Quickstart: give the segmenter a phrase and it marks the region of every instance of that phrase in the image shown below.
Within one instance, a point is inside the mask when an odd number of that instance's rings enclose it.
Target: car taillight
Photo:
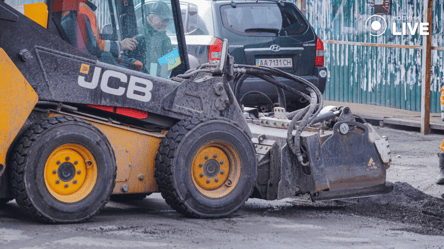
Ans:
[[[212,61],[216,60],[220,60],[222,48],[223,42],[222,40],[218,38],[214,38],[212,43],[213,44],[209,46],[209,60]]]
[[[316,55],[315,62],[315,66],[324,66],[324,46],[322,40],[319,38],[317,38],[316,49]]]

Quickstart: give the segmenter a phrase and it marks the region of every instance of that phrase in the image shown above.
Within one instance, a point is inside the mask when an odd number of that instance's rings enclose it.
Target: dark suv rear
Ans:
[[[322,41],[318,39],[312,27],[293,3],[273,1],[235,1],[191,0],[182,0],[181,5],[182,15],[184,19],[185,31],[188,52],[190,56],[190,64],[195,66],[219,58],[222,45],[222,39],[229,39],[229,53],[234,57],[237,64],[262,65],[260,66],[276,67],[282,70],[302,77],[313,83],[323,92],[326,84],[327,70],[324,66],[323,47]],[[241,90],[241,94],[251,91],[260,91],[266,93],[273,101],[277,103],[277,92],[275,86],[257,78],[248,78],[244,83]],[[300,106],[301,101],[297,96],[287,92],[287,102],[290,110]],[[260,105],[264,103],[264,98],[252,95],[245,98],[245,103],[252,105]],[[280,81],[294,87],[299,88],[296,83],[286,80]]]

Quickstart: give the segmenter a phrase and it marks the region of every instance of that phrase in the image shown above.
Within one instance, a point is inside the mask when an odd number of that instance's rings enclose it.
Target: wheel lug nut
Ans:
[[[68,184],[65,184],[64,187],[67,188],[68,186]]]
[[[222,160],[221,159],[220,164],[224,164],[224,160]]]
[[[203,167],[203,166],[202,162],[200,165],[199,163],[199,167]]]
[[[212,181],[209,179],[207,179],[206,182],[208,184]]]
[[[68,157],[65,158],[67,162],[68,161],[71,159]]]
[[[76,161],[75,160],[74,165],[77,165],[78,163],[78,161]]]
[[[56,180],[56,184],[59,184],[60,182],[60,180]]]
[[[203,177],[205,175],[202,173],[200,173],[200,177]]]
[[[215,178],[215,182],[218,182],[220,180],[217,178]]]
[[[53,174],[56,174],[58,172],[55,170],[53,170]]]
[[[222,170],[221,169],[220,174],[224,174],[225,172],[226,171]]]
[[[79,170],[78,169],[77,174],[81,174],[81,171]]]
[[[57,165],[60,165],[62,163],[59,161],[57,161]]]
[[[215,158],[217,158],[219,156],[216,154],[212,156]]]
[[[209,156],[207,155],[206,154],[205,159],[209,159]]]
[[[77,182],[77,180],[74,180],[73,183],[76,184]]]

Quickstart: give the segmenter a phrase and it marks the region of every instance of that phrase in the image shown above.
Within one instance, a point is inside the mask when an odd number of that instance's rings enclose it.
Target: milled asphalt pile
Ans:
[[[409,231],[427,235],[444,235],[444,200],[440,198],[436,198],[426,194],[413,187],[407,183],[403,182],[396,182],[394,185],[394,191],[388,194],[365,198],[360,198],[355,204],[345,203],[344,208],[344,212],[373,217],[399,222],[415,225],[420,225],[407,229],[403,229]]]
[[[392,162],[390,167],[387,171],[387,181],[394,182],[394,189],[391,193],[372,197],[335,201],[311,202],[309,195],[305,195],[294,199],[288,199],[285,206],[272,205],[266,210],[255,210],[270,215],[288,217],[294,216],[307,217],[327,217],[331,215],[338,215],[346,217],[350,215],[362,216],[403,223],[408,226],[402,230],[427,235],[444,235],[444,200],[441,196],[444,192],[444,185],[436,185],[436,177],[439,172],[437,152],[439,151],[439,146],[444,137],[443,135],[432,135],[424,136],[414,132],[401,131],[388,128],[376,128],[379,134],[389,137],[390,148],[392,153]],[[255,211],[254,205],[246,205],[248,211]]]
[[[283,216],[292,216],[297,215],[309,217],[314,217],[327,216],[331,214],[342,215],[346,216],[353,215],[363,216],[404,223],[411,226],[400,230],[427,235],[444,235],[444,199],[431,196],[426,194],[404,182],[395,182],[394,189],[391,193],[382,195],[354,199],[330,201],[311,202],[309,195],[305,195],[295,199],[288,199],[287,203],[292,205],[282,207],[278,209],[272,206],[265,210],[260,210],[268,215]]]

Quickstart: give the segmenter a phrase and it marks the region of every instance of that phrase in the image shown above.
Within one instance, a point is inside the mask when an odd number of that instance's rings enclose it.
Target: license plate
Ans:
[[[266,59],[256,59],[256,66],[279,67],[280,68],[291,68],[293,67],[291,58],[268,58]]]

